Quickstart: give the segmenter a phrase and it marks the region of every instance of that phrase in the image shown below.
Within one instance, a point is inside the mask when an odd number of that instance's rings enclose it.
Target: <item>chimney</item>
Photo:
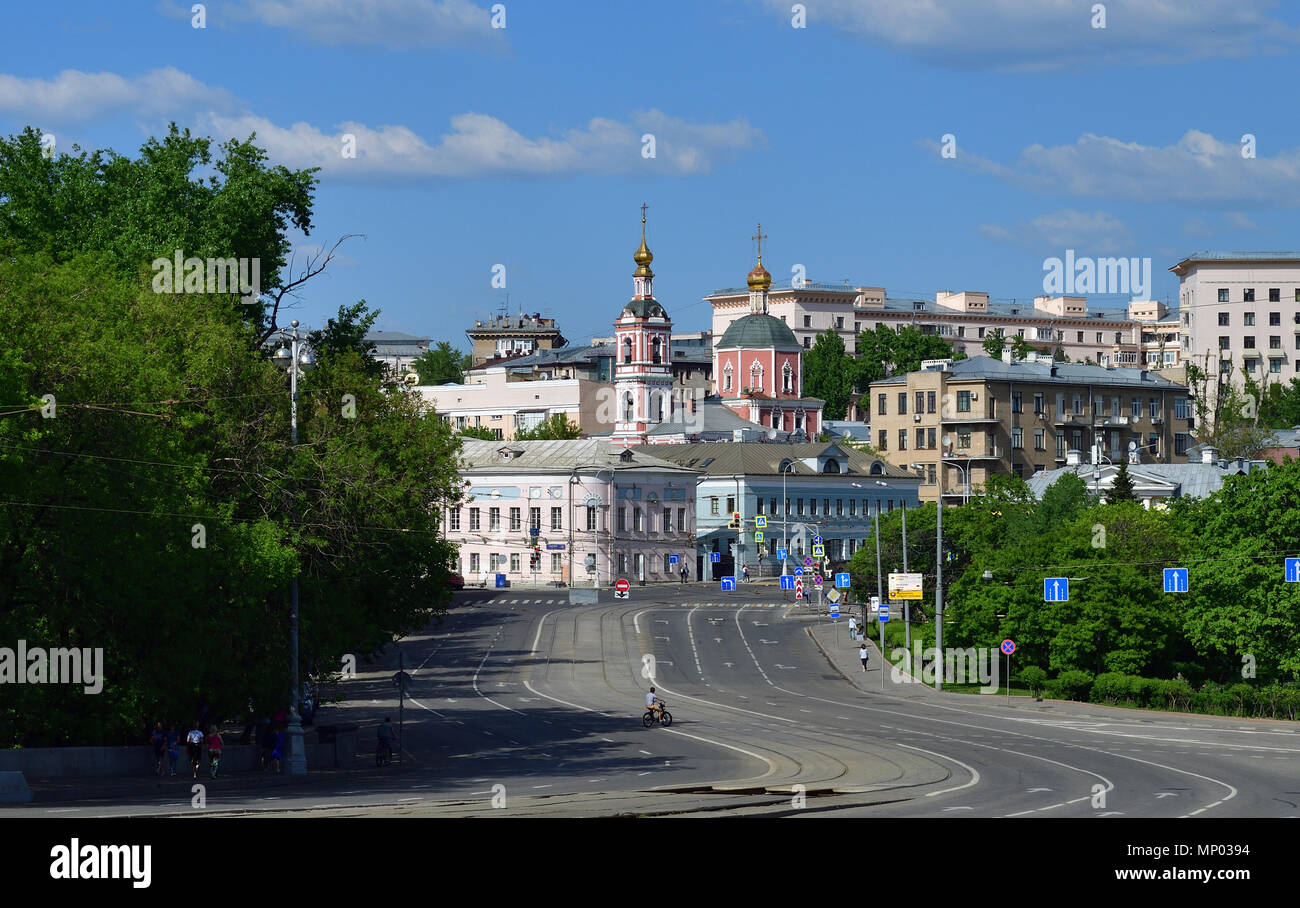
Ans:
[[[1215,448],[1208,446],[1202,449],[1202,464],[1214,464],[1217,460],[1217,452]]]
[[[1067,466],[1076,466],[1080,465],[1080,452],[1074,448],[1066,451],[1066,462]]]
[[[1010,347],[1005,347],[1002,353],[1002,362],[1006,364],[1013,364],[1013,353]]]

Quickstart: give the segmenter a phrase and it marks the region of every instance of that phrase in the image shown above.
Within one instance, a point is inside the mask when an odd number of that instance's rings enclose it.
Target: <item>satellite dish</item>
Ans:
[[[1128,451],[1132,451],[1136,450],[1137,446],[1136,441],[1131,440],[1128,445]]]
[[[769,440],[775,440],[778,434],[776,428],[772,428],[767,432],[767,436]]]

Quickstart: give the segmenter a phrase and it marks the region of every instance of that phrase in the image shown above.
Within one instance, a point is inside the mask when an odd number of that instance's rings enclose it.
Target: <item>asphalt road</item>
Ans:
[[[726,594],[697,584],[634,590],[630,600],[572,607],[560,594],[514,590],[461,593],[446,622],[402,643],[405,664],[413,679],[402,743],[403,766],[334,775],[310,783],[247,791],[208,785],[206,808],[193,809],[188,779],[169,792],[5,810],[26,815],[273,814],[306,810],[325,815],[508,816],[770,814],[801,816],[1295,817],[1300,814],[1300,731],[1295,723],[1199,717],[990,696],[936,693],[920,684],[881,682],[878,655],[863,673],[845,629],[782,601],[770,587]],[[398,718],[392,685],[395,654],[349,683],[332,719],[374,725],[385,714]],[[643,698],[652,678],[675,718],[671,728],[642,727]]]

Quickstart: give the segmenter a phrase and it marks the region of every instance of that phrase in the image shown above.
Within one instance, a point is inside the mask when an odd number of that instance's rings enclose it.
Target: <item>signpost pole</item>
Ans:
[[[1010,668],[1010,654],[1007,654],[1007,667],[1006,672],[1007,694],[1007,702],[1010,707],[1010,700],[1011,696],[1010,691],[1010,681],[1011,677]]]
[[[903,572],[908,573],[906,521],[906,498],[902,502],[902,554]],[[910,600],[904,600],[905,647],[909,653],[911,652],[910,629]]]
[[[882,693],[886,690],[886,685],[885,680],[886,672],[884,667],[888,660],[885,655],[884,628],[884,622],[878,620],[880,643],[881,665]]]
[[[401,743],[403,730],[405,690],[404,655],[399,645],[399,671],[398,675],[399,681],[399,731],[398,740],[399,744],[397,754],[397,764],[401,766],[401,753],[402,747]]]

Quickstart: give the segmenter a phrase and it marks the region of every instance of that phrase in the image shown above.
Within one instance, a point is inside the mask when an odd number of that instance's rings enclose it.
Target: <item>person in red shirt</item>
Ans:
[[[210,726],[209,733],[207,739],[207,747],[209,755],[210,771],[210,778],[216,779],[218,775],[220,758],[223,744],[221,736],[215,726]]]

